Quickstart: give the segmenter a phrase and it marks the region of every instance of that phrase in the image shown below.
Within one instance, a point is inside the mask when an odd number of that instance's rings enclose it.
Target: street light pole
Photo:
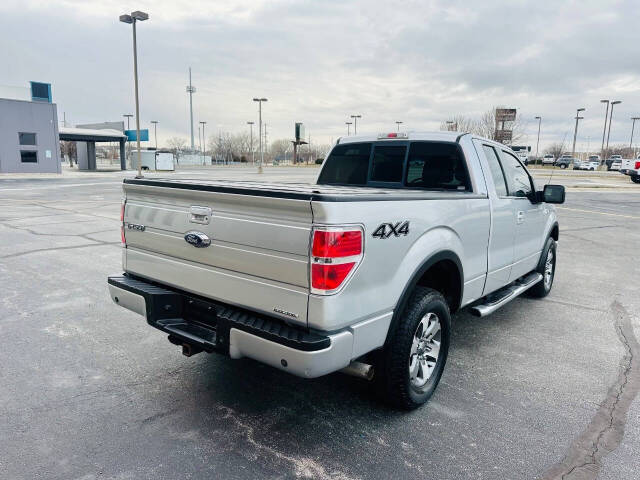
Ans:
[[[345,123],[347,126],[347,135],[350,136],[350,126],[354,123],[352,122],[345,122]]]
[[[262,134],[262,123],[261,110],[262,102],[266,102],[269,100],[263,97],[261,98],[254,98],[253,101],[259,103],[259,137],[260,143],[259,141],[260,151],[260,163],[258,169],[258,173],[263,173],[263,165],[264,157],[263,153]]]
[[[585,111],[585,108],[578,108],[577,111],[575,119],[576,119],[573,142],[572,151],[572,157],[575,157],[575,150],[577,134],[578,124],[579,120],[584,118],[579,115],[581,111]]]
[[[156,151],[158,147],[157,140],[157,125],[159,122],[154,120],[155,121],[151,121],[151,122],[154,126],[155,147],[156,148]]]
[[[397,125],[397,130],[399,133],[400,127],[400,125],[404,122],[402,121],[395,121],[395,122]]]
[[[633,152],[633,143],[634,129],[636,120],[640,120],[640,117],[631,117],[632,122],[632,127],[630,143],[630,148]],[[635,156],[635,151],[634,153],[634,158]]]
[[[202,149],[203,165],[204,163],[204,159],[206,155],[206,142],[205,129],[206,121],[202,121],[198,122],[202,125]]]
[[[605,119],[604,124],[602,140],[601,153],[602,159],[601,157],[601,162],[605,161],[605,151],[604,153],[605,138],[607,127],[607,120],[609,108],[610,100],[601,100],[601,103],[606,103]]]
[[[349,117],[354,119],[353,123],[354,125],[354,135],[357,135],[357,120],[358,118],[362,118],[362,115],[352,115]]]
[[[606,155],[608,155],[608,150],[611,127],[614,105],[622,103],[621,101],[614,101],[610,103],[611,107],[610,112],[608,129],[607,136],[605,152],[605,158],[603,159],[606,163]]]
[[[126,14],[119,17],[120,21],[124,23],[132,24],[133,32],[133,45],[134,67],[135,102],[136,114],[136,135],[138,155],[138,177],[142,177],[140,137],[140,125],[139,106],[138,83],[137,56],[136,21],[145,21],[150,17],[147,13],[139,11],[135,11],[128,15]]]
[[[537,119],[539,124],[538,127],[537,139],[536,150],[536,161],[539,157],[539,144],[541,125],[541,116],[536,116],[535,119]]]
[[[252,164],[255,165],[254,149],[253,144],[253,126],[255,122],[251,121],[248,121],[247,124],[250,125],[250,148],[252,155]]]

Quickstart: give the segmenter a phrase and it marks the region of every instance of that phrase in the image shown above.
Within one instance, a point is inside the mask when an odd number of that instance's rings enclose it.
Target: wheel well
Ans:
[[[452,260],[445,259],[439,261],[427,269],[418,280],[416,285],[431,288],[440,292],[445,298],[452,313],[456,311],[459,307],[461,302],[462,288],[462,284],[458,267]]]
[[[556,241],[558,241],[559,237],[559,228],[557,224],[555,224],[552,229],[550,234],[552,238]]]

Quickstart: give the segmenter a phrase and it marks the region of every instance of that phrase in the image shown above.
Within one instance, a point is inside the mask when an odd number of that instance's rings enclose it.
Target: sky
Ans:
[[[537,116],[542,116],[540,150],[558,140],[572,141],[576,108],[586,108],[579,128],[577,150],[598,150],[602,141],[605,112],[601,99],[622,100],[615,108],[610,144],[629,143],[632,116],[640,116],[640,67],[638,45],[640,1],[485,0],[478,1],[278,0],[152,0],[125,1],[57,0],[1,0],[0,9],[0,84],[26,86],[30,80],[50,82],[60,120],[65,112],[68,125],[121,120],[124,113],[134,113],[132,39],[131,26],[118,21],[119,15],[136,10],[146,11],[151,19],[138,25],[138,56],[141,128],[150,128],[150,120],[157,120],[159,145],[171,136],[189,137],[188,68],[193,68],[194,122],[206,121],[207,137],[222,132],[248,131],[247,121],[259,121],[255,96],[269,98],[262,108],[269,140],[293,137],[294,121],[304,122],[313,142],[328,143],[345,134],[350,114],[360,114],[358,133],[376,133],[396,130],[396,120],[408,131],[438,130],[441,123],[454,115],[476,117],[496,105],[517,108],[526,134],[520,143],[536,146]]]

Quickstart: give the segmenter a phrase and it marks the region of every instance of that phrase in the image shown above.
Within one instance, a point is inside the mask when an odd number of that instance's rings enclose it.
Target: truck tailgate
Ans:
[[[194,182],[145,180],[125,180],[124,187],[126,202],[124,219],[126,242],[125,271],[223,302],[239,305],[305,325],[309,287],[308,254],[312,216],[310,197],[306,194],[289,195],[272,188],[224,188],[222,182],[211,188],[212,183],[202,185]],[[207,248],[196,248],[185,240],[185,234],[193,231],[204,233],[212,241]]]

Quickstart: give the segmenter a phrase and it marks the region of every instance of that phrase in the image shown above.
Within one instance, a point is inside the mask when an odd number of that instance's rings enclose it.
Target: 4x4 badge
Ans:
[[[393,235],[398,238],[401,235],[408,235],[409,231],[409,221],[403,221],[405,222],[389,223],[384,223],[379,226],[371,235],[375,238],[386,239]]]

